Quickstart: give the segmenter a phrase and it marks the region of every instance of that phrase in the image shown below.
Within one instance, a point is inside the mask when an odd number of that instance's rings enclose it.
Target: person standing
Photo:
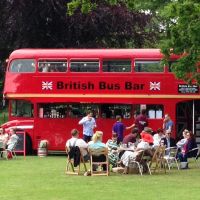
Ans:
[[[138,127],[138,130],[140,134],[144,129],[144,128],[148,126],[148,119],[146,115],[146,109],[142,109],[140,114],[136,117],[135,122],[136,127]]]
[[[164,133],[168,131],[168,132],[172,133],[173,131],[174,124],[169,115],[170,114],[166,114],[163,121],[163,127]]]
[[[117,134],[118,138],[117,137],[117,142],[118,144],[122,142],[123,140],[123,136],[124,130],[127,130],[132,128],[136,125],[134,124],[130,125],[132,126],[126,127],[124,123],[122,123],[122,117],[119,115],[117,115],[116,118],[117,121],[115,122],[112,128],[112,132]]]
[[[98,127],[96,126],[96,122],[94,118],[93,119],[93,115],[92,111],[88,110],[87,112],[87,116],[83,117],[78,123],[79,125],[83,125],[83,139],[86,143],[87,142],[91,141],[92,135],[93,137],[94,129],[94,128]]]

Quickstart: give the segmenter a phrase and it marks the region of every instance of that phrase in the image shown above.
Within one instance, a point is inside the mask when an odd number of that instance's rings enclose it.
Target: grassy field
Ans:
[[[91,177],[67,175],[64,174],[66,157],[62,156],[49,156],[44,158],[40,158],[36,156],[28,156],[25,160],[22,156],[18,156],[17,160],[0,160],[0,200],[6,200],[10,199],[19,200],[25,200],[29,199],[34,200],[78,200],[82,199],[89,200],[89,199],[96,200],[118,199],[121,200],[129,199],[148,200],[153,200],[157,199],[162,200],[173,200],[177,199],[182,200],[199,200],[200,190],[199,188],[200,184],[200,170],[194,164],[190,164],[190,170],[181,170],[179,171],[174,169],[166,174],[158,173],[151,176],[147,175],[141,176],[136,174],[130,175],[111,174],[109,177]]]

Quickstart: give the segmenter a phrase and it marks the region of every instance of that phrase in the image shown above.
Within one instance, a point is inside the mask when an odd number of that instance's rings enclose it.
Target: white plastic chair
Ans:
[[[165,154],[164,159],[165,159],[169,170],[171,170],[171,167],[174,165],[172,164],[176,164],[178,170],[180,169],[179,166],[177,158],[178,148],[176,147],[170,147],[165,149]]]
[[[195,157],[191,157],[194,158],[195,162],[198,168],[199,167],[200,169],[200,164],[198,163],[198,159],[200,155],[200,147],[195,148],[191,149],[188,153],[194,152],[197,151],[196,156]]]

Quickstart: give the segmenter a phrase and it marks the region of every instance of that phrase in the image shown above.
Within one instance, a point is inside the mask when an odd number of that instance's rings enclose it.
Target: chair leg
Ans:
[[[177,169],[180,170],[179,165],[177,161],[177,159],[175,159],[176,165],[177,165]]]
[[[171,170],[170,164],[168,159],[166,159],[166,162],[169,170]]]
[[[150,175],[152,175],[150,168],[150,166],[147,162],[147,167]]]
[[[141,177],[143,174],[142,169],[140,164],[138,163],[137,163]]]

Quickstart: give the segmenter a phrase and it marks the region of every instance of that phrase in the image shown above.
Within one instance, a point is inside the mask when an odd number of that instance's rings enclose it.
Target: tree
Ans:
[[[180,78],[190,83],[197,81],[200,85],[200,72],[199,74],[200,66],[198,63],[200,62],[200,39],[199,35],[200,31],[200,5],[198,0],[184,0],[180,1],[174,1],[170,3],[164,7],[161,13],[162,16],[165,20],[165,28],[166,26],[165,38],[161,42],[162,51],[165,55],[168,60],[169,56],[171,53],[183,55],[173,67],[173,70],[178,78]]]
[[[143,47],[147,44],[153,46],[154,46],[157,34],[155,30],[151,25],[151,15],[144,13],[134,12],[127,9],[123,4],[113,5],[106,3],[106,1],[96,1],[98,3],[94,10],[89,13],[82,13],[80,8],[77,8],[71,16],[67,15],[66,3],[74,2],[67,0],[50,0],[46,1],[42,0],[32,0],[28,1],[24,0],[17,1],[9,0],[2,0],[0,3],[0,13],[1,17],[0,26],[0,47],[11,51],[17,48],[55,48],[59,47],[64,48],[72,47],[76,48],[85,47],[85,48],[90,47],[96,48],[97,47],[125,47],[129,46],[138,48]]]
[[[200,7],[199,0],[182,0],[178,1],[172,0],[156,0],[152,1],[146,0],[128,0],[124,1],[124,5],[131,10],[148,12],[152,17],[152,23],[154,21],[154,27],[158,28],[155,24],[159,24],[159,31],[161,40],[160,45],[162,52],[165,56],[165,60],[168,61],[171,54],[178,54],[182,57],[174,64],[172,69],[178,78],[184,80],[189,83],[196,83],[200,84],[200,65],[198,64],[200,61],[200,39],[199,35],[200,31]],[[84,12],[89,12],[98,5],[91,0],[74,0],[68,3],[68,11],[72,14],[78,7]],[[106,0],[106,2],[116,5],[120,4],[121,0]]]

